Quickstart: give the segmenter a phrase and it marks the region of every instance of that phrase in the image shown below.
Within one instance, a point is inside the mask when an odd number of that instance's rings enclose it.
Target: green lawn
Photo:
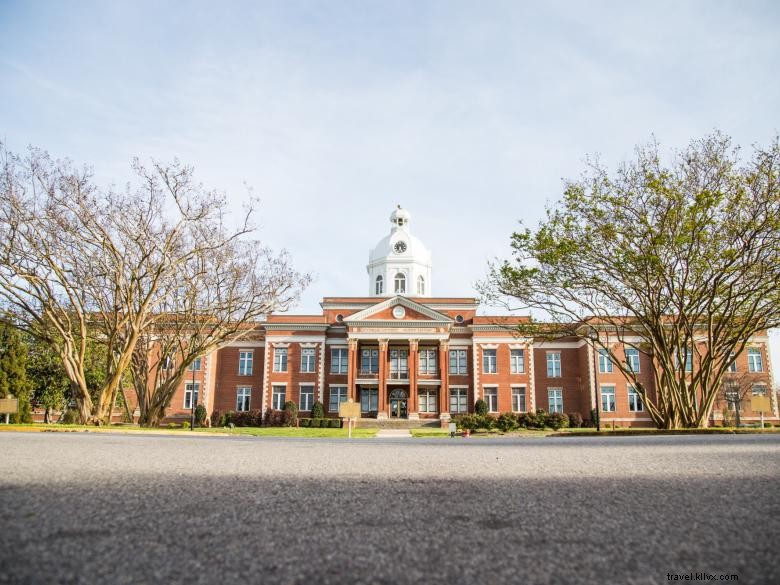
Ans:
[[[348,428],[305,428],[283,427],[237,427],[232,429],[224,428],[199,428],[194,432],[201,433],[260,436],[283,437],[333,438],[348,438]],[[358,428],[352,430],[352,437],[357,438],[367,438],[374,437],[378,429]]]
[[[114,425],[99,427],[88,425],[72,425],[36,423],[32,424],[0,424],[0,431],[45,432],[113,432],[179,434],[193,432],[188,429],[163,427],[155,428],[147,428],[130,425]],[[327,438],[348,438],[348,429],[326,428],[258,427],[237,427],[233,429],[223,428],[196,428],[195,433],[261,436]],[[352,436],[358,438],[375,437],[377,429],[359,429],[353,429]]]

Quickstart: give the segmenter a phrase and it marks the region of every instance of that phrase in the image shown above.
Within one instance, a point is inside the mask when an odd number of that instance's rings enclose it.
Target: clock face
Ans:
[[[394,246],[394,251],[399,254],[400,254],[406,251],[407,247],[406,243],[403,241],[398,241]]]

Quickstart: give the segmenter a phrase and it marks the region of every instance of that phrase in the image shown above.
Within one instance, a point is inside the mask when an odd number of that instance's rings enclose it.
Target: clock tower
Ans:
[[[410,213],[399,205],[390,215],[391,229],[390,234],[384,237],[370,253],[367,268],[369,279],[369,295],[381,297],[400,295],[415,297],[431,297],[431,252],[420,240],[411,234],[409,225],[411,217]]]

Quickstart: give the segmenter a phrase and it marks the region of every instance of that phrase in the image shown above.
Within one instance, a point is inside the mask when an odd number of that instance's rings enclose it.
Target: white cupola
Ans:
[[[390,216],[391,228],[390,234],[384,237],[370,253],[367,268],[369,279],[369,295],[384,297],[399,295],[415,297],[431,297],[431,252],[420,240],[411,234],[409,226],[411,217],[409,212],[398,205]]]

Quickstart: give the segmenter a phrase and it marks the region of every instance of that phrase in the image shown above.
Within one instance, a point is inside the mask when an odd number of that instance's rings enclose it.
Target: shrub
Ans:
[[[299,426],[305,428],[310,427],[311,419],[305,418],[300,418],[302,419],[298,419],[298,422]]]
[[[590,412],[590,418],[589,425],[587,426],[594,427],[598,426],[599,422],[599,414],[596,409],[591,409]]]
[[[555,412],[546,416],[546,424],[554,430],[558,430],[562,428],[567,428],[569,424],[569,420],[568,416],[562,413]]]
[[[207,417],[207,412],[206,407],[202,404],[198,404],[195,409],[195,422],[196,426],[202,426],[205,421]]]
[[[496,419],[492,416],[488,414],[483,415],[477,415],[476,420],[478,429],[483,429],[487,431],[493,429],[496,425]]]
[[[496,422],[497,428],[503,432],[509,432],[515,430],[519,427],[518,420],[517,416],[513,413],[509,412],[505,412],[499,416]]]
[[[474,415],[470,414],[461,414],[453,417],[452,422],[456,423],[456,428],[460,430],[464,430],[475,431],[477,428],[477,422]]]
[[[582,427],[583,423],[583,418],[578,412],[568,413],[569,427],[574,428],[578,428]]]
[[[321,425],[321,419],[315,418],[311,418],[313,419],[309,419],[309,426],[312,428],[319,428]]]
[[[187,430],[191,428],[190,422],[188,421],[183,421],[181,425],[182,429],[183,429]]]
[[[224,415],[221,411],[214,409],[211,414],[211,427],[220,427],[225,426],[224,421]]]
[[[324,408],[323,404],[319,401],[315,401],[312,407],[311,412],[311,419],[322,419],[325,415]]]
[[[295,402],[291,401],[286,401],[283,408],[284,412],[289,414],[288,425],[290,426],[294,426],[294,423],[298,416],[298,407]]]
[[[342,422],[340,419],[336,418],[334,419],[330,419],[329,422],[329,427],[332,428],[341,428],[341,424]]]
[[[475,403],[475,414],[484,416],[488,414],[488,406],[486,402],[482,399],[478,399]]]
[[[179,428],[179,425],[177,423],[171,422],[172,423],[168,423],[167,427],[170,429],[174,429]]]
[[[78,411],[74,408],[67,408],[63,414],[61,419],[61,423],[70,425],[72,424],[76,424],[78,420]]]
[[[773,426],[772,423],[768,422],[764,422],[763,424],[763,428],[771,428]]]

